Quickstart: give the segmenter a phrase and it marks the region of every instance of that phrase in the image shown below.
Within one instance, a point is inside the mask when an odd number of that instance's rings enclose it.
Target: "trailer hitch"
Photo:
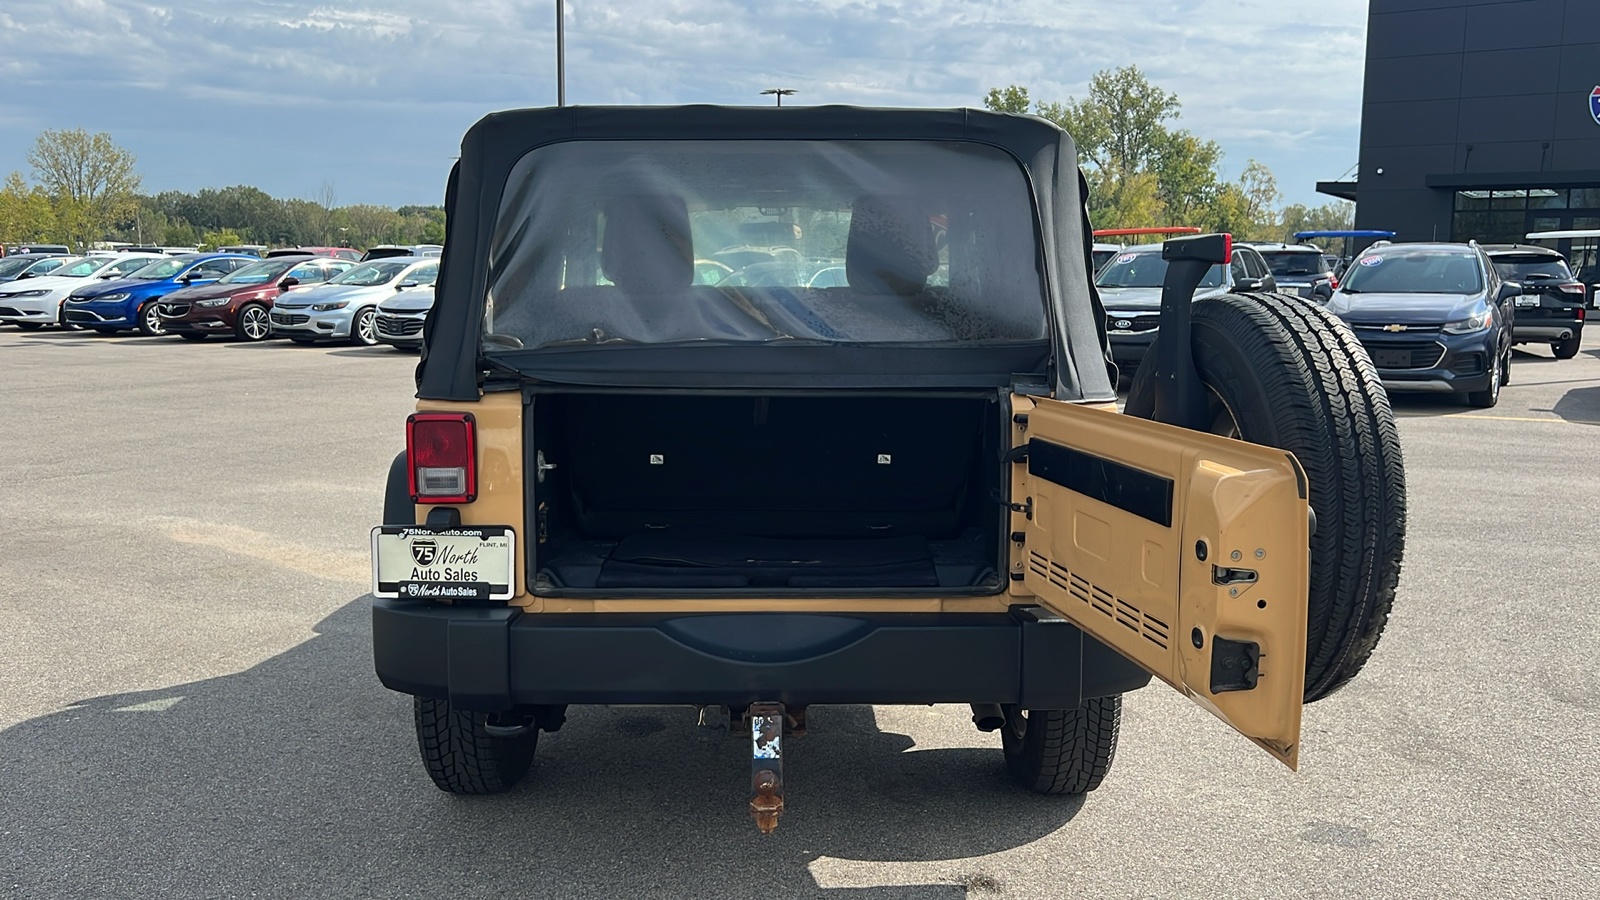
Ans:
[[[1192,340],[1192,305],[1194,292],[1213,265],[1229,265],[1232,249],[1232,234],[1197,235],[1170,239],[1163,243],[1162,257],[1168,264],[1163,283],[1158,324],[1153,393],[1155,421],[1199,431],[1207,431],[1210,421],[1205,387],[1194,364]]]
[[[747,709],[750,726],[752,761],[752,798],[749,805],[751,814],[761,832],[769,835],[775,830],[784,807],[782,756],[782,741],[785,725],[785,711],[782,703],[754,703]]]

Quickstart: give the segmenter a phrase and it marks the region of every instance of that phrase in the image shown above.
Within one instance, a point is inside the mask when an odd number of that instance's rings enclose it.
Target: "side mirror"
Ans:
[[[399,291],[420,286],[420,282],[413,280],[402,282],[396,285],[396,290]]]
[[[287,291],[301,284],[297,278],[291,276],[287,276],[279,282],[279,287],[281,291]]]
[[[195,276],[192,274],[185,274],[178,279],[180,283],[187,285],[191,284],[195,280]]]
[[[1506,300],[1512,299],[1523,294],[1525,290],[1522,284],[1511,282],[1504,282],[1498,292],[1496,298],[1498,302],[1502,302]]]
[[[30,278],[35,277],[34,273],[25,272],[16,276],[16,280],[22,280]]]
[[[1247,278],[1234,281],[1233,290],[1239,292],[1255,292],[1267,290],[1264,279],[1252,278]]]

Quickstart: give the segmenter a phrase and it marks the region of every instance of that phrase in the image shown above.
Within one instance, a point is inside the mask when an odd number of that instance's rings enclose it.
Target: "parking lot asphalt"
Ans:
[[[1397,398],[1410,487],[1409,540],[1396,610],[1372,663],[1349,688],[1306,709],[1300,773],[1289,771],[1160,684],[1129,695],[1117,760],[1102,788],[1083,801],[1032,796],[1007,782],[997,736],[977,733],[964,706],[816,708],[808,735],[788,742],[788,811],[774,836],[758,835],[745,812],[748,762],[742,742],[701,743],[689,709],[574,708],[563,731],[542,737],[536,771],[509,795],[459,799],[434,790],[418,762],[408,700],[379,686],[370,665],[367,531],[380,514],[383,475],[402,443],[415,357],[388,350],[0,331],[4,516],[0,585],[0,895],[5,897],[1268,897],[1574,897],[1599,895],[1600,677],[1597,672],[1600,482],[1600,337],[1572,361],[1519,351],[1500,407],[1481,411],[1431,399]]]

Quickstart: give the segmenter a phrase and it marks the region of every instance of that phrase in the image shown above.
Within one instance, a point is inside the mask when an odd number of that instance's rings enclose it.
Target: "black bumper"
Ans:
[[[487,710],[546,704],[725,704],[736,708],[756,701],[778,701],[789,705],[840,704],[1016,703],[1030,709],[1071,709],[1087,698],[1126,692],[1147,684],[1149,674],[1069,623],[1037,607],[1013,607],[1009,614],[816,614],[796,613],[525,615],[515,608],[455,607],[415,601],[377,599],[374,603],[373,636],[376,671],[384,686],[400,692],[447,699],[461,708]]]

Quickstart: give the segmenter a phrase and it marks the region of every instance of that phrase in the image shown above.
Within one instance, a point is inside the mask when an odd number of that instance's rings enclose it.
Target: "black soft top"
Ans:
[[[477,359],[489,273],[489,246],[510,170],[531,150],[557,142],[581,140],[911,140],[975,142],[999,148],[1022,165],[1036,206],[1045,287],[1053,329],[1052,347],[1024,368],[1049,377],[1058,398],[1101,401],[1115,398],[1107,370],[1103,313],[1091,282],[1091,245],[1075,146],[1068,133],[1039,117],[960,109],[888,109],[841,106],[793,107],[727,107],[700,105],[671,107],[572,107],[517,110],[489,114],[468,130],[446,194],[448,232],[418,380],[420,398],[470,401],[478,398],[481,370]],[[601,383],[584,376],[617,361],[613,354],[550,352],[555,372],[549,377],[576,383]],[[848,348],[835,348],[839,364],[833,385],[868,387],[878,382],[870,371],[851,381]],[[971,357],[980,350],[953,348],[936,352],[951,356],[938,368],[968,372],[985,367]],[[796,372],[795,386],[810,384],[831,365],[812,347],[806,372]],[[749,349],[725,355],[734,365],[752,358]],[[986,374],[991,382],[1003,383],[1017,368]]]

